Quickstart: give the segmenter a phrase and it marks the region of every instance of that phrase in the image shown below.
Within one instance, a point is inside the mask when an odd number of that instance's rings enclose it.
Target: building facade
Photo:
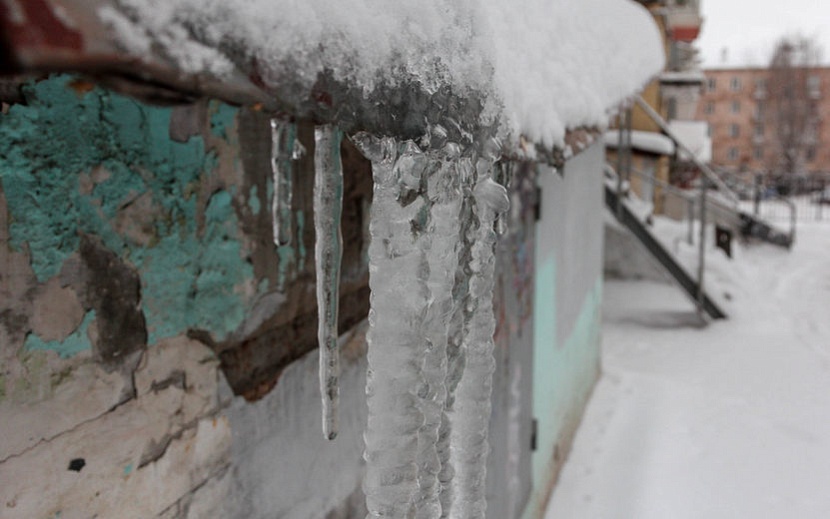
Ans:
[[[740,172],[805,175],[830,172],[830,149],[821,144],[830,139],[830,96],[826,95],[830,87],[830,68],[822,67],[806,71],[806,89],[808,120],[805,130],[803,148],[798,152],[799,156],[797,170],[792,172],[781,171],[779,158],[782,151],[777,134],[778,126],[775,122],[769,85],[769,70],[765,68],[746,68],[712,69],[704,71],[706,79],[697,110],[697,118],[709,123],[709,133],[712,139],[712,164],[724,170],[736,173]]]

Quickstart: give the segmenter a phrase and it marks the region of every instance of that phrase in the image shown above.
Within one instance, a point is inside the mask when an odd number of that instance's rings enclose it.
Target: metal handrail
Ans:
[[[701,171],[708,180],[736,207],[740,204],[737,196],[711,168],[697,158],[695,153],[680,140],[669,127],[667,122],[639,95],[634,98],[635,101],[654,122],[660,127],[661,131],[675,143],[675,146],[688,155],[690,159]]]
[[[706,322],[705,313],[716,318],[726,317],[705,294],[704,283],[706,257],[705,252],[706,230],[706,182],[701,185],[701,191],[699,199],[701,224],[699,230],[698,258],[697,281],[687,274],[683,274],[683,279],[675,277],[694,299],[698,314],[702,321]],[[611,164],[606,163],[604,170],[609,179],[606,185],[606,192],[614,193],[615,189],[612,184],[616,183],[615,201],[613,205],[619,221],[623,223],[624,219],[618,216],[622,213],[627,218],[635,218],[630,210],[626,212],[620,210],[623,206],[623,198],[621,177]],[[665,250],[658,259],[664,266],[669,267],[668,263],[677,262],[669,259]],[[657,247],[659,242],[646,232],[653,247]],[[694,198],[688,198],[684,192],[682,196],[689,202],[691,208],[695,202]],[[691,245],[692,222],[690,218],[689,240]],[[670,269],[680,277],[680,273],[676,272],[679,267],[674,266]],[[647,236],[640,236],[643,241]],[[628,169],[629,173],[634,170]]]

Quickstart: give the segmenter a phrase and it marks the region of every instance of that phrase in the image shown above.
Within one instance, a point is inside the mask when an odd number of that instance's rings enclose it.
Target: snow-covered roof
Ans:
[[[631,131],[631,144],[634,149],[660,155],[673,155],[675,150],[675,144],[670,138],[660,133],[636,130]],[[604,141],[607,147],[616,148],[619,143],[619,132],[616,130],[612,130],[605,133]]]
[[[120,0],[98,9],[98,14],[128,53],[140,56],[152,49],[163,53],[184,72],[221,76],[241,67],[295,112],[301,112],[310,100],[329,105],[333,120],[382,120],[396,94],[407,111],[388,120],[449,117],[468,129],[495,124],[511,139],[524,138],[547,145],[561,145],[567,128],[606,125],[609,111],[620,101],[637,91],[663,68],[664,59],[660,36],[650,13],[632,0],[526,0],[520,4],[501,0],[428,0],[390,3],[382,0]],[[474,100],[458,107],[454,99]]]

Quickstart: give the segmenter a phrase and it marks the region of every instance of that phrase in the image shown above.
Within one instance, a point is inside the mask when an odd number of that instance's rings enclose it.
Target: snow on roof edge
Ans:
[[[675,151],[675,144],[670,138],[660,133],[637,130],[631,131],[631,144],[633,148],[643,151],[659,155],[673,155]],[[619,133],[616,129],[605,132],[604,141],[607,147],[613,148],[617,148],[619,143]]]
[[[111,7],[98,13],[126,49],[139,54],[151,46],[160,46],[183,72],[220,76],[236,66],[261,79],[268,89],[299,111],[304,109],[324,113],[334,119],[383,128],[405,123],[416,129],[420,119],[434,118],[437,112],[470,130],[481,125],[497,124],[504,135],[515,141],[520,136],[547,146],[562,145],[567,128],[604,126],[613,107],[636,92],[663,69],[664,57],[658,29],[646,8],[629,0],[526,0],[521,9],[500,0],[461,1],[428,0],[394,10],[383,9],[380,0],[354,0],[343,6],[322,0],[307,0],[300,5],[290,0],[119,0],[118,9]],[[397,116],[382,119],[397,88],[404,96],[414,96],[414,103],[399,99]],[[320,91],[320,78],[326,76],[329,91]],[[439,108],[431,97],[443,91]],[[458,103],[451,98],[472,98],[472,102]]]

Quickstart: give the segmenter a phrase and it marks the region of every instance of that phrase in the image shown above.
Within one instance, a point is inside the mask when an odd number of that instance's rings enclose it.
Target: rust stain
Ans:
[[[23,20],[19,21],[6,2],[0,2],[0,24],[7,39],[7,44],[14,49],[22,47],[41,47],[56,48],[79,51],[83,49],[83,35],[78,31],[66,26],[54,12],[51,4],[46,0],[15,0]]]

